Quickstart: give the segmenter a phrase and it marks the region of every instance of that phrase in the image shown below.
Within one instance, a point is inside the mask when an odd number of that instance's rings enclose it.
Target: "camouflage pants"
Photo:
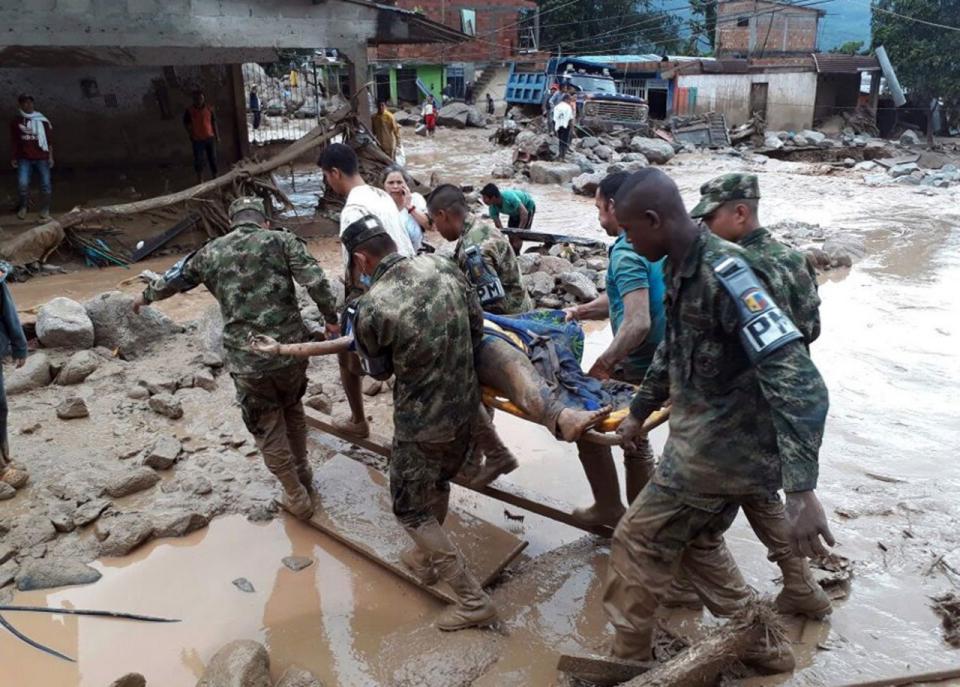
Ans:
[[[606,613],[616,632],[614,652],[618,644],[635,647],[650,646],[655,625],[654,612],[681,566],[698,594],[714,615],[729,616],[744,607],[753,597],[731,555],[724,545],[723,535],[733,522],[739,509],[739,501],[722,497],[698,495],[672,490],[649,482],[616,527],[613,538],[603,600]]]
[[[744,513],[755,534],[768,551],[768,560],[776,564],[793,557],[790,541],[790,533],[786,522],[784,504],[777,492],[768,496],[745,497],[740,503]]]
[[[442,524],[446,515],[450,489],[450,481],[457,475],[473,448],[474,427],[476,420],[472,419],[458,429],[454,440],[440,443],[412,442],[394,440],[389,469],[390,490],[394,514],[400,523],[407,528],[416,529],[434,517]]]
[[[306,390],[307,382],[307,361],[299,362],[277,370],[256,374],[232,374],[244,422],[248,430],[253,436],[268,469],[275,475],[295,468],[297,464],[306,461],[306,422],[301,400]]]

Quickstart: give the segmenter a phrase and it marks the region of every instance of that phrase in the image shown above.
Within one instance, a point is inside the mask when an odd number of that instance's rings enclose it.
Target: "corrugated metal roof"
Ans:
[[[608,64],[629,63],[662,62],[662,54],[649,54],[598,55],[577,55],[578,58],[594,62]],[[688,56],[681,56],[667,55],[667,60],[671,62],[698,61],[711,61],[715,58]]]
[[[834,53],[816,53],[811,55],[818,73],[837,74],[847,73],[854,74],[866,71],[880,71],[880,63],[875,56],[849,55]]]

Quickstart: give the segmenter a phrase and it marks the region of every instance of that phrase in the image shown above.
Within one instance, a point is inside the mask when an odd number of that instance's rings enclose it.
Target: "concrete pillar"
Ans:
[[[351,97],[351,103],[361,124],[369,128],[371,127],[371,112],[369,95],[371,86],[368,86],[369,74],[366,43],[362,45],[338,49],[349,61],[349,77]]]
[[[871,79],[869,97],[869,106],[875,116],[878,108],[878,103],[880,87],[881,72],[877,71],[871,72]]]

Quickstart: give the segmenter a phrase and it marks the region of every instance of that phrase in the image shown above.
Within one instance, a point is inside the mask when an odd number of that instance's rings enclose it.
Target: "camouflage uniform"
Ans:
[[[819,298],[815,270],[803,254],[778,241],[765,228],[756,228],[737,242],[745,251],[749,264],[768,286],[771,295],[802,333],[808,347],[820,334]],[[782,606],[789,597],[807,609],[818,605],[821,611],[829,612],[829,601],[812,577],[805,559],[794,557],[790,545],[783,503],[777,491],[741,500],[741,507],[757,537],[768,548],[768,559],[781,567],[784,579],[784,592],[778,601]],[[724,203],[741,199],[760,199],[758,181],[755,175],[733,173],[720,176],[702,185],[701,190],[702,200],[690,215],[706,216]]]
[[[306,461],[306,429],[301,400],[306,388],[306,362],[286,356],[264,357],[250,350],[246,340],[249,334],[264,334],[284,343],[299,343],[309,338],[299,310],[294,281],[305,287],[328,323],[337,322],[336,301],[323,271],[298,237],[286,231],[266,230],[254,223],[240,222],[232,225],[229,233],[206,244],[144,290],[143,299],[148,303],[164,299],[203,283],[217,300],[224,320],[223,341],[226,365],[234,381],[245,425],[255,439],[271,472],[278,474]],[[245,209],[265,211],[261,200],[243,197],[230,206],[230,215]]]
[[[435,515],[441,523],[449,491],[449,480],[456,475],[472,447],[471,438],[481,397],[473,360],[483,329],[482,313],[477,297],[455,265],[445,258],[428,254],[408,259],[395,253],[383,258],[373,275],[370,290],[358,300],[354,335],[362,354],[372,357],[387,355],[391,359],[394,376],[394,440],[389,474],[394,513],[403,525],[414,530]]]
[[[534,306],[524,287],[518,263],[513,249],[508,241],[499,230],[485,222],[476,222],[468,218],[462,235],[455,248],[454,258],[469,281],[469,272],[467,264],[466,249],[478,245],[487,267],[497,274],[505,292],[505,298],[500,302],[484,308],[493,314],[509,315],[532,311]]]
[[[740,339],[737,307],[714,273],[713,265],[728,256],[745,257],[745,251],[705,231],[695,241],[681,265],[667,264],[667,325],[665,339],[631,405],[631,415],[642,421],[669,398],[671,402],[670,435],[654,477],[618,524],[614,536],[603,603],[616,630],[614,652],[629,656],[629,647],[649,647],[657,604],[672,580],[678,562],[712,611],[722,614],[746,604],[752,597],[723,543],[722,534],[730,526],[743,499],[766,496],[779,490],[804,491],[817,486],[818,454],[828,403],[825,384],[798,339],[751,365]]]

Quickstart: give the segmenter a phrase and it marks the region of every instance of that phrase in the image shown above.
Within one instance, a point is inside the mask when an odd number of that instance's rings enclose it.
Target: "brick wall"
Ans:
[[[397,6],[409,10],[420,9],[429,19],[463,31],[460,9],[468,9],[476,11],[476,39],[455,45],[434,44],[420,45],[379,46],[376,50],[376,60],[414,60],[422,62],[483,62],[509,60],[514,56],[519,40],[516,23],[520,20],[519,10],[536,8],[536,3],[529,0],[493,0],[483,3],[476,0],[397,0]]]
[[[819,15],[818,11],[811,8],[793,7],[780,3],[758,2],[751,0],[728,0],[719,3],[716,42],[718,56],[738,56],[743,57],[764,54],[798,54],[816,52]]]

